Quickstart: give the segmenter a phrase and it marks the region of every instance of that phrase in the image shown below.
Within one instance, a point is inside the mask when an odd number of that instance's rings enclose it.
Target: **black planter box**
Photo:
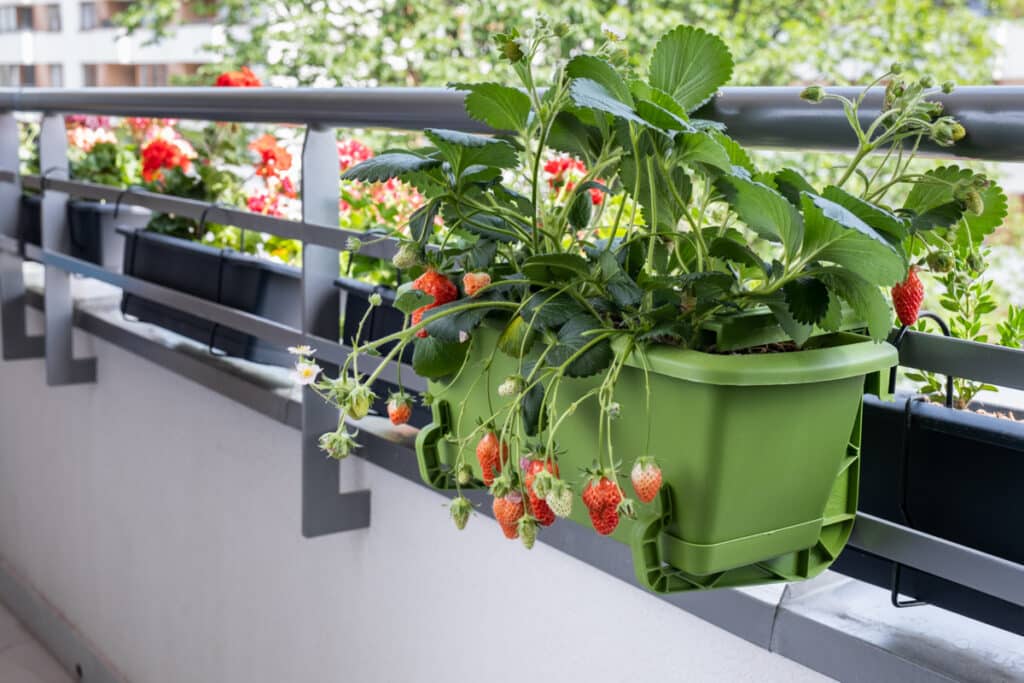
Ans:
[[[301,327],[301,276],[297,269],[229,251],[224,251],[197,243],[146,231],[123,231],[125,241],[123,269],[125,274],[295,327]],[[126,293],[122,300],[122,312],[127,316],[159,326],[205,344],[226,354],[260,363],[288,366],[294,362],[286,350],[271,345],[255,337],[166,306]]]
[[[118,272],[121,267],[124,249],[123,236],[117,231],[118,227],[144,227],[152,214],[146,208],[122,205],[118,211],[113,204],[82,200],[72,200],[67,203],[67,214],[71,242],[69,255]],[[25,243],[41,247],[41,195],[22,194],[19,216],[19,238]]]
[[[1004,559],[1024,565],[1024,536],[1019,531],[1024,523],[1021,487],[1024,480],[1024,423],[914,401],[908,427],[905,398],[889,404],[866,396],[864,406],[860,499],[859,510]],[[908,567],[901,569],[900,593],[1024,635],[1024,609]],[[833,568],[884,587],[890,587],[890,563],[849,547]]]

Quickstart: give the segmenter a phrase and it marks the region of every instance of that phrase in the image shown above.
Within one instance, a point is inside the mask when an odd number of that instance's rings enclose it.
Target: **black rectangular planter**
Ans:
[[[123,266],[125,274],[295,327],[301,327],[301,276],[298,269],[269,262],[249,256],[147,231],[123,231],[125,241]],[[229,355],[261,363],[285,366],[291,365],[293,360],[286,351],[254,337],[196,316],[126,293],[121,301],[124,315],[154,324],[202,343]]]
[[[125,242],[123,261],[125,274],[263,317],[297,328],[301,327],[301,274],[298,269],[249,256],[143,230],[122,230]],[[296,360],[285,351],[252,336],[175,309],[126,293],[122,300],[122,312],[127,316],[156,325],[207,345],[228,355],[256,362],[288,367]],[[351,279],[340,279],[335,283],[342,291],[343,341],[350,342],[362,317],[370,306],[369,296],[379,293],[384,303],[372,311],[364,328],[364,339],[378,338],[402,330],[404,316],[391,306],[395,296],[393,291]],[[378,381],[373,388],[378,397],[373,406],[375,412],[385,415],[387,396],[398,388],[390,382]],[[430,423],[431,411],[417,401],[410,422],[419,427]]]
[[[1024,521],[1021,487],[1024,477],[1024,424],[918,401],[912,403],[909,419],[904,397],[891,404],[865,397],[859,510],[1005,559],[1024,565],[1024,536],[1019,533]],[[900,583],[901,593],[1024,635],[1024,609],[927,574],[904,567]],[[889,562],[849,548],[833,568],[884,587],[890,587]]]
[[[71,242],[69,255],[120,272],[124,248],[123,236],[116,231],[118,227],[143,227],[149,220],[152,212],[142,207],[123,205],[118,209],[114,204],[83,200],[70,200],[67,204],[67,214]],[[22,194],[19,216],[19,238],[25,243],[41,247],[41,195]]]

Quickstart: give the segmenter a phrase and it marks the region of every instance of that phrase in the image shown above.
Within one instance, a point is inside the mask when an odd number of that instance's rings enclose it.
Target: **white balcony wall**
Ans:
[[[359,459],[344,463],[342,477],[347,486],[372,489],[372,528],[305,541],[299,533],[299,433],[107,343],[82,337],[78,340],[98,355],[99,377],[95,385],[47,388],[42,361],[0,362],[0,561],[30,582],[134,683],[322,683],[332,681],[520,681],[533,672],[536,680],[566,681],[809,682],[828,679],[700,620],[541,543],[530,552],[504,539],[491,519],[477,516],[461,534],[450,524],[441,496]]]

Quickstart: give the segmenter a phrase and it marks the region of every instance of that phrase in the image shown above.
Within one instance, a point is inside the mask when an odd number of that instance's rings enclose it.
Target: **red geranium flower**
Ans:
[[[276,177],[281,173],[290,169],[292,162],[292,155],[280,145],[275,137],[268,133],[250,143],[249,148],[260,155],[260,159],[256,164],[256,174],[267,178]]]
[[[281,216],[279,205],[279,199],[278,195],[257,194],[247,197],[247,203],[249,210],[254,212],[272,216]]]
[[[162,176],[161,169],[179,168],[186,173],[191,169],[191,161],[181,148],[173,142],[164,138],[157,137],[146,144],[141,151],[143,169],[141,174],[146,182],[158,181]]]
[[[261,87],[262,83],[256,75],[247,67],[243,66],[240,71],[233,71],[225,72],[219,75],[216,80],[215,85],[222,87]]]
[[[563,191],[567,194],[571,192],[575,186],[575,180],[581,179],[587,172],[586,167],[581,161],[566,155],[553,158],[546,162],[543,169],[547,175],[549,187],[559,193]],[[603,202],[604,196],[602,191],[596,188],[588,188],[592,204],[599,205]]]
[[[363,143],[355,139],[349,139],[351,140],[339,141],[337,145],[339,156],[339,163],[341,172],[344,172],[353,166],[372,157],[373,153],[371,149]]]

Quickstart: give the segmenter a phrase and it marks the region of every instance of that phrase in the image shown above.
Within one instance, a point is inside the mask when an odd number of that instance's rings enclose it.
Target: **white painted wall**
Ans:
[[[345,464],[344,482],[373,490],[373,528],[306,541],[299,534],[299,434],[105,342],[85,340],[99,355],[99,382],[89,386],[46,388],[42,361],[0,362],[0,556],[26,577],[136,683],[260,683],[521,681],[528,671],[545,681],[811,682],[828,679],[757,647],[544,545],[529,552],[502,538],[493,520],[477,516],[461,534],[451,526],[439,495],[356,458]]]

